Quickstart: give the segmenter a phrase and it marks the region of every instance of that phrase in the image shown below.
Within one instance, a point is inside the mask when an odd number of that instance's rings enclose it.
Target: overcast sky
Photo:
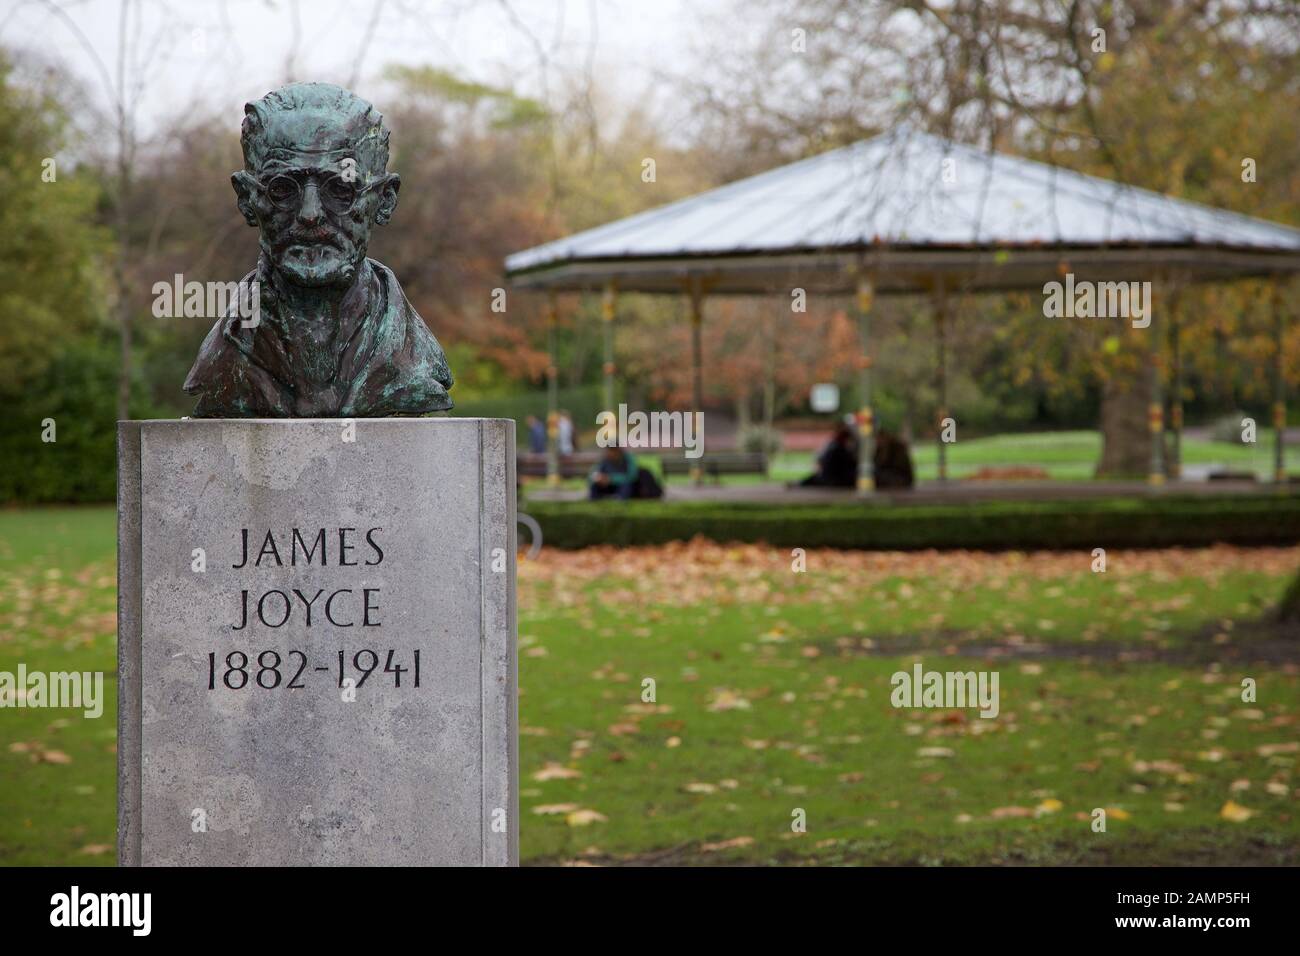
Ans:
[[[482,82],[509,86],[519,93],[540,96],[547,81],[555,88],[559,72],[584,69],[589,61],[603,102],[614,104],[654,94],[656,76],[683,71],[702,42],[706,16],[718,13],[722,0],[297,0],[0,0],[0,45],[28,49],[63,64],[82,79],[101,104],[109,102],[105,87],[116,83],[122,6],[128,4],[127,49],[137,61],[127,67],[127,89],[139,84],[141,132],[147,137],[160,119],[201,104],[227,110],[238,120],[244,104],[293,77],[347,83],[356,75],[355,90],[383,107],[379,72],[386,63],[432,64]],[[543,62],[554,63],[559,70],[544,71]]]

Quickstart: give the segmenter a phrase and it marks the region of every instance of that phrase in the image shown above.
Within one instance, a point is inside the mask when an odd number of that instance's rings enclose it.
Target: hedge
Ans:
[[[66,503],[102,503],[116,500],[116,405],[118,386],[118,356],[116,342],[72,341],[30,385],[15,395],[2,395],[7,408],[0,418],[0,505]],[[142,383],[138,374],[132,390],[131,417],[146,418],[153,410],[144,399]],[[45,441],[47,421],[53,421],[52,441]]]
[[[644,545],[686,540],[698,535],[720,542],[761,542],[784,547],[824,547],[871,550],[956,549],[1003,550],[1202,546],[1220,542],[1242,545],[1290,544],[1300,541],[1300,495],[1284,493],[1218,497],[1158,496],[1058,502],[989,502],[917,506],[874,502],[796,505],[726,504],[708,502],[612,501],[590,502],[522,502],[519,508],[540,523],[545,547],[572,548],[603,544]]]

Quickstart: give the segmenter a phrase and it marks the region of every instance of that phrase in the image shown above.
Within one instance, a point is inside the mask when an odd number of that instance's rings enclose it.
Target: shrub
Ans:
[[[739,450],[746,452],[763,452],[770,456],[777,454],[782,450],[783,445],[781,432],[774,428],[770,429],[762,425],[749,425],[739,430],[737,437],[737,446]]]
[[[113,501],[116,495],[116,399],[118,383],[118,358],[115,346],[107,342],[81,340],[70,343],[30,385],[7,399],[10,407],[0,422],[0,454],[5,464],[0,470],[0,503],[87,503]],[[53,419],[55,442],[42,441],[44,420]],[[133,415],[141,415],[145,409],[133,406]]]
[[[1249,416],[1247,412],[1241,411],[1236,411],[1215,419],[1211,427],[1211,436],[1214,441],[1236,444],[1242,444],[1242,420]]]
[[[692,502],[529,502],[521,507],[541,524],[547,546],[573,548],[602,544],[643,545],[690,539],[698,534],[720,542],[761,542],[784,547],[824,547],[873,550],[958,549],[1006,550],[1202,546],[1219,542],[1253,545],[1300,542],[1300,496],[1259,496],[1109,499],[1102,501],[964,503],[960,505],[898,505],[875,501],[783,506]]]

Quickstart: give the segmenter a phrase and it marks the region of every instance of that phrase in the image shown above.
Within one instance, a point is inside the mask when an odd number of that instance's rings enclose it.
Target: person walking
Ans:
[[[529,452],[536,454],[544,454],[547,449],[547,436],[544,424],[535,415],[528,415],[526,419],[526,425],[528,436]]]
[[[563,456],[571,455],[575,452],[574,437],[574,423],[568,411],[563,409],[560,413],[557,425],[558,429],[558,439],[559,453]]]

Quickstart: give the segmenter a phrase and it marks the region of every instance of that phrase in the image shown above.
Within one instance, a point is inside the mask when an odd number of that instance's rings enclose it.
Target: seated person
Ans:
[[[589,500],[596,500],[607,497],[616,497],[624,501],[637,496],[640,470],[633,456],[620,447],[610,447],[605,449],[601,460],[589,476]]]
[[[875,487],[881,489],[911,488],[914,483],[913,467],[906,441],[883,428],[877,433],[873,458],[873,468]]]
[[[799,483],[803,486],[852,487],[856,485],[858,461],[856,440],[852,429],[846,424],[840,424],[836,429],[831,440],[819,454],[817,471]]]

